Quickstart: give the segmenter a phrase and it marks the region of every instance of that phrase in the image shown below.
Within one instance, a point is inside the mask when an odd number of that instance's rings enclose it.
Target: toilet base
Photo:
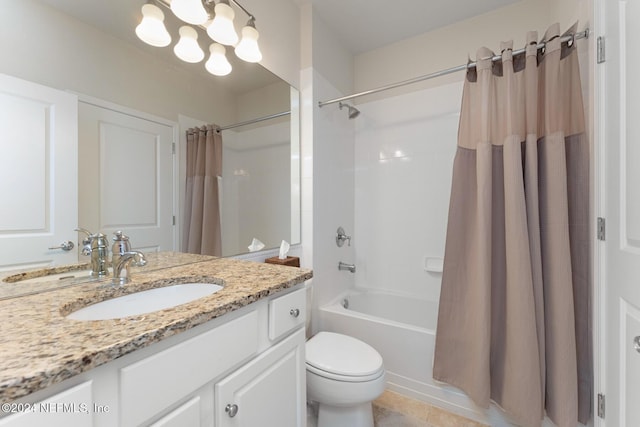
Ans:
[[[318,409],[318,427],[374,427],[372,405],[370,401],[359,405],[344,407],[333,406],[320,403]]]

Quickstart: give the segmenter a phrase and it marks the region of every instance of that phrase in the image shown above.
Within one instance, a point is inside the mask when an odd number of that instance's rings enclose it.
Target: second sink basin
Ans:
[[[80,320],[104,320],[121,318],[129,316],[140,315],[181,305],[212,294],[222,289],[222,285],[205,283],[186,283],[141,291],[107,300],[84,307],[67,315],[67,319]]]

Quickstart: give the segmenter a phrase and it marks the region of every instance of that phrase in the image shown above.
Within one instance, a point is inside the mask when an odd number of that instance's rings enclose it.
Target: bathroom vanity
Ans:
[[[305,404],[304,326],[306,315],[306,294],[303,282],[313,276],[310,270],[228,259],[197,256],[194,262],[147,272],[143,268],[134,272],[131,283],[122,287],[110,287],[107,282],[92,282],[0,300],[0,404],[0,426],[138,426],[302,426],[306,417]],[[144,314],[107,320],[77,321],[65,317],[83,306],[129,293],[187,282],[220,284],[224,287],[215,293],[176,307]]]

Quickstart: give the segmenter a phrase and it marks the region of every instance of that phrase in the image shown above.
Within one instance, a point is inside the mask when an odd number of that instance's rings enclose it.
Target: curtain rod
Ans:
[[[270,115],[233,124],[216,128],[216,131],[220,132],[221,131],[238,127],[251,124],[268,120],[291,114],[291,111],[285,111],[283,112],[277,113]]]
[[[352,99],[366,95],[372,94],[407,85],[454,73],[460,71],[476,67],[476,62],[469,62],[469,63],[442,70],[410,79],[350,95],[325,101],[319,101],[317,106],[322,107],[327,105]],[[567,42],[571,40],[576,40],[589,37],[589,30],[588,28],[583,31],[560,37],[561,42]],[[512,52],[514,56],[525,53],[526,48],[516,50]],[[496,55],[490,58],[494,62],[498,61],[502,59],[502,55]],[[545,41],[537,44],[537,50],[543,49],[546,44]]]

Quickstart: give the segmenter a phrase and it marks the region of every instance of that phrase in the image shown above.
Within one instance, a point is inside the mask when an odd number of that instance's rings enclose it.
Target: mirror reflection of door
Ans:
[[[114,231],[121,230],[130,238],[132,248],[146,252],[169,251],[176,249],[174,245],[176,241],[174,219],[174,158],[172,145],[174,140],[174,123],[96,100],[87,101],[81,100],[78,113],[79,119],[79,225],[93,232],[100,231],[110,239]]]
[[[75,95],[5,75],[0,75],[0,172],[0,198],[2,205],[0,212],[0,270],[35,268],[77,262],[76,249],[63,250],[64,243],[77,241],[74,229],[77,225],[77,99]]]

